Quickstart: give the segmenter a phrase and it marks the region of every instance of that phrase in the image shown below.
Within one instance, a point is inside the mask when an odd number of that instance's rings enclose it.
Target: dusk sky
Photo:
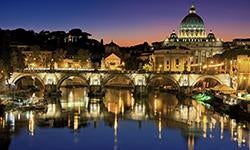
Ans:
[[[193,4],[196,6],[197,12],[203,19],[205,22],[206,31],[213,30],[217,37],[224,39],[224,41],[230,40],[234,38],[243,38],[250,37],[250,0],[1,0],[0,7],[0,28],[5,29],[23,28],[29,30],[34,30],[39,33],[42,30],[62,30],[67,31],[73,28],[80,28],[85,31],[91,33],[93,37],[99,40],[103,38],[105,43],[108,43],[112,40],[122,46],[126,46],[141,43],[145,41],[149,42],[160,41],[166,38],[171,33],[173,29],[178,31],[180,22],[188,13],[189,8]]]

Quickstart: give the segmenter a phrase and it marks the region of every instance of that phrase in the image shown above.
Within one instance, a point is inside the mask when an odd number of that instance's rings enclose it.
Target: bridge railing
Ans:
[[[29,73],[43,73],[45,72],[52,73],[56,72],[61,73],[70,73],[75,72],[79,73],[84,72],[92,72],[105,73],[122,74],[134,74],[132,73],[141,74],[146,74],[144,73],[153,74],[193,74],[210,75],[227,74],[229,73],[225,72],[201,72],[185,71],[181,72],[177,71],[154,71],[136,70],[112,70],[96,69],[92,69],[74,68],[37,68],[25,68],[24,70],[20,70],[16,72]]]

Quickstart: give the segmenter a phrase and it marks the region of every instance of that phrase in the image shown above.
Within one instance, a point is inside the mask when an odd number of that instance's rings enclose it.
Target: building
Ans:
[[[214,56],[214,58],[210,60],[210,61],[214,63],[212,64],[207,65],[206,69],[210,69],[207,67],[211,66],[213,70],[214,71],[218,71],[223,73],[229,73],[232,78],[232,86],[234,89],[243,90],[248,89],[250,86],[250,77],[249,79],[250,71],[250,50],[246,50],[239,48],[237,48],[235,49],[228,50],[219,55]],[[203,70],[204,73],[207,70]]]
[[[238,55],[237,58],[237,69],[238,73],[246,73],[250,74],[250,56],[246,55]]]
[[[105,54],[109,54],[114,53],[121,55],[120,46],[115,43],[112,41],[110,43],[105,45],[104,48],[105,46]]]
[[[233,41],[233,45],[238,46],[250,46],[250,38],[246,38],[248,39],[234,39]]]
[[[190,66],[191,60],[191,51],[188,49],[184,47],[167,47],[169,48],[155,50],[153,54],[152,53],[153,67],[153,71],[163,71],[178,72],[189,71],[191,70]]]
[[[250,88],[250,77],[249,79],[250,73],[250,55],[238,55],[236,61],[236,65],[235,78],[232,78],[235,79],[235,84],[233,85],[235,85],[236,89],[245,90]],[[234,84],[234,80],[233,81]]]
[[[146,62],[144,61],[148,61],[151,56],[153,52],[144,52],[140,53],[140,55],[138,56],[138,60],[139,58],[140,60]]]
[[[110,53],[112,54],[107,55],[102,61],[101,69],[114,70],[122,70],[122,69],[124,65],[124,63],[123,63],[121,58],[116,54],[114,53]]]
[[[216,54],[221,54],[223,51],[223,41],[220,39],[216,38],[215,34],[214,34],[211,29],[210,31],[207,35],[205,28],[205,24],[203,20],[196,12],[196,8],[192,5],[187,16],[185,16],[180,25],[179,34],[177,35],[174,30],[168,38],[163,41],[161,46],[163,47],[176,46],[181,46],[186,47],[190,49],[192,54],[193,54],[192,60],[192,64],[196,64],[199,68],[199,64],[200,66],[207,61],[207,58],[211,57]]]
[[[75,43],[81,40],[85,40],[89,38],[89,36],[90,36],[92,35],[86,32],[82,32],[82,30],[80,29],[73,29],[69,31],[64,39],[64,42],[67,43]]]

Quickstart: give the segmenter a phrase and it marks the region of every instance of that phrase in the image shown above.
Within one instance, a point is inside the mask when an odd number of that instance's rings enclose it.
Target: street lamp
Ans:
[[[54,69],[54,59],[52,58],[51,60],[50,69]]]

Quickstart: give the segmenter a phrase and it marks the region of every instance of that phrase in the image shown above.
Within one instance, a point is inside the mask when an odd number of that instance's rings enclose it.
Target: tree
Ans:
[[[21,51],[18,51],[14,49],[13,48],[11,54],[11,58],[10,62],[11,66],[13,69],[14,70],[23,70],[25,68],[24,57]]]
[[[55,50],[59,48],[64,48],[65,44],[64,46],[64,41],[66,34],[64,31],[53,31],[55,32],[51,32],[49,35],[47,47],[49,50]]]
[[[29,65],[27,66],[25,67],[37,67],[43,65],[44,65],[45,62],[44,61],[40,61],[42,60],[40,48],[39,46],[36,46],[32,47],[29,49],[30,53],[26,54],[25,57],[26,65]]]
[[[0,81],[4,76],[4,64],[2,60],[0,58]]]
[[[0,78],[1,80],[5,78],[7,84],[10,85],[8,81],[11,76],[11,71],[12,73],[11,67],[7,64],[1,59],[0,60]]]
[[[83,49],[79,49],[77,53],[77,55],[76,59],[81,61],[81,65],[85,68],[87,67],[88,63],[88,62],[90,59],[90,55],[88,51],[88,50]]]
[[[56,64],[54,63],[60,64],[63,60],[64,59],[66,58],[67,51],[63,49],[56,49],[58,50],[54,51],[53,56],[53,61],[50,63],[52,63],[51,66],[54,66]]]
[[[14,67],[15,65],[15,68],[18,64],[18,58],[16,50],[13,50],[11,54],[11,66]]]
[[[140,64],[143,62],[140,60],[136,58],[138,57],[135,56],[131,56],[130,58],[126,60],[125,65],[125,69],[128,70],[136,70],[141,69],[140,66]]]
[[[67,51],[63,49],[56,49],[58,50],[54,51],[53,56],[54,61],[57,61],[55,62],[60,61],[61,61],[65,58],[66,58]]]
[[[143,66],[142,69],[146,71],[153,71],[153,60],[151,56],[150,59],[145,61]]]
[[[87,39],[88,39],[89,36],[91,36],[91,34],[86,32],[84,32],[80,29],[76,28],[75,29],[71,29],[68,33],[69,35],[76,36],[82,36],[82,38]]]
[[[148,71],[152,71],[153,70],[153,66],[147,63],[143,65],[143,70]]]

